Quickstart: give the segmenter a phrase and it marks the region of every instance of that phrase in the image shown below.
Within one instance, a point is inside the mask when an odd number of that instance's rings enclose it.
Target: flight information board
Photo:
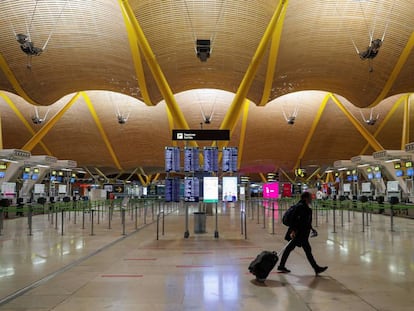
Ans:
[[[218,172],[218,148],[216,147],[204,147],[203,151],[204,161],[203,168],[205,173],[206,172]]]
[[[168,202],[179,202],[180,200],[180,179],[178,178],[167,178],[165,181],[165,201]]]
[[[197,147],[185,147],[184,150],[184,171],[187,172],[195,172],[199,171],[199,148]]]
[[[178,147],[165,147],[165,171],[168,172],[179,172],[180,170],[180,148]]]
[[[199,202],[199,179],[196,177],[185,177],[184,182],[184,198],[185,202]]]
[[[238,148],[236,147],[224,147],[222,151],[223,152],[222,159],[222,171],[225,172],[235,172],[237,171],[238,157]]]

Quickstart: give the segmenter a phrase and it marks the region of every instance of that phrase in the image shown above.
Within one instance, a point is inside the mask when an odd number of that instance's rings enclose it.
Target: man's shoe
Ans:
[[[315,270],[315,274],[317,275],[327,270],[329,268],[326,266],[324,267],[317,267]]]
[[[282,273],[290,273],[291,271],[285,267],[284,266],[282,267],[283,266],[278,266],[277,270]]]

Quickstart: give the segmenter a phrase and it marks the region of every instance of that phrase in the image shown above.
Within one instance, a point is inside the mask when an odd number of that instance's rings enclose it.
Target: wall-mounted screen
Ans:
[[[370,182],[366,182],[361,184],[362,192],[371,192],[371,184]]]
[[[23,173],[22,178],[24,180],[30,179],[30,173]]]
[[[390,192],[398,192],[399,190],[399,186],[398,181],[388,181],[387,184],[387,191]]]
[[[38,178],[38,174],[32,174],[31,179],[33,180],[37,180]]]
[[[204,177],[203,180],[203,198],[204,202],[209,203],[219,202],[218,201],[218,177]]]
[[[232,202],[236,202],[237,200],[237,187],[238,181],[237,177],[223,177],[222,182],[222,199],[223,201]]]
[[[375,179],[381,179],[382,177],[381,173],[382,172],[379,171],[375,172],[375,176],[374,174]]]
[[[369,180],[373,179],[373,173],[369,173],[368,172],[367,177]]]
[[[408,168],[406,172],[407,176],[411,176],[410,177],[414,175],[414,168]]]
[[[404,171],[399,169],[395,171],[395,173],[397,177],[400,177],[404,176]]]
[[[4,178],[5,176],[5,172],[4,171],[0,171],[0,178]]]

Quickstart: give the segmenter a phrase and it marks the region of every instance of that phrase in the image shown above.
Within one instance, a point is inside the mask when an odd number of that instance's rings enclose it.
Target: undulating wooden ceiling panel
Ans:
[[[76,160],[80,166],[99,167],[107,173],[130,172],[139,167],[151,174],[164,170],[163,148],[171,143],[171,128],[177,128],[177,120],[170,121],[167,108],[173,105],[184,117],[190,128],[218,129],[226,117],[248,69],[255,61],[253,57],[271,20],[279,5],[279,0],[132,0],[128,1],[56,0],[2,0],[0,4],[0,89],[0,113],[4,148],[21,148],[78,92],[85,91],[49,131],[31,153],[38,154],[50,153],[58,158]],[[290,172],[299,162],[305,165],[329,166],[336,160],[373,152],[372,147],[365,148],[366,140],[330,97],[316,127],[312,128],[320,106],[329,92],[333,93],[375,141],[385,148],[401,148],[403,102],[394,110],[394,105],[401,96],[414,91],[412,75],[414,68],[414,2],[406,0],[352,0],[318,1],[289,0],[279,19],[280,41],[273,78],[268,75],[270,52],[271,41],[267,42],[247,93],[250,101],[245,129],[242,121],[244,111],[234,125],[229,145],[240,146],[241,170],[247,172],[276,170],[281,168]],[[22,51],[16,37],[18,33],[28,35],[35,47],[47,47],[40,55],[30,57]],[[370,43],[370,31],[373,39],[385,37],[377,56],[371,59],[361,59],[356,50],[363,52]],[[166,102],[153,74],[154,66],[158,66],[167,86],[175,96],[175,103]],[[196,39],[211,39],[211,55],[204,63],[196,56]],[[148,47],[138,39],[137,33],[122,12],[123,3],[130,8],[148,43]],[[46,122],[36,125],[31,122],[35,104],[42,115],[50,108]],[[265,107],[257,107],[263,96],[267,78],[272,81],[269,101]],[[381,115],[375,125],[366,125],[361,114],[368,117],[375,103],[374,114]],[[287,124],[283,114],[290,115],[297,109],[298,114],[293,125]],[[130,116],[125,124],[118,124],[117,112]],[[202,115],[213,111],[211,123],[205,123]],[[148,91],[151,108],[144,103],[144,87]],[[16,114],[4,96],[9,98],[21,115]],[[144,52],[149,52],[154,57],[148,62]],[[91,103],[96,115],[92,115],[87,100]],[[200,148],[213,142],[199,142]],[[143,75],[139,74],[138,66],[143,66]],[[410,127],[410,139],[413,135],[414,127]]]

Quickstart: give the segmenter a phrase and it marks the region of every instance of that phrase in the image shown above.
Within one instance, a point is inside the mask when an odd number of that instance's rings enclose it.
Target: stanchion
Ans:
[[[61,234],[63,237],[64,233],[64,208],[62,208],[61,211]]]
[[[162,220],[163,218],[162,227],[162,234],[164,237],[164,219],[165,217],[164,212],[159,212],[157,216],[157,235],[156,239],[159,240],[159,221],[162,213]]]
[[[57,231],[58,227],[58,211],[56,206],[54,207],[55,221],[55,228]]]
[[[333,207],[333,232],[331,233],[336,233],[336,202],[334,202]]]
[[[266,208],[264,204],[262,205],[263,207],[263,229],[267,228],[266,227]]]
[[[362,232],[365,232],[365,218],[364,211],[365,213],[364,203],[362,203],[362,228],[363,226]]]
[[[318,200],[316,204],[315,205],[315,209],[314,207],[315,213],[315,227],[318,227],[318,212],[319,202]]]
[[[94,211],[96,210],[92,209],[90,210],[91,216],[91,231],[90,235],[93,236],[94,234]]]
[[[135,214],[135,230],[138,230],[138,209],[137,204],[134,204]]]
[[[188,238],[190,236],[189,231],[189,208],[188,203],[185,203],[185,227],[184,238]]]
[[[275,209],[274,207],[275,201],[272,201],[272,216],[271,214],[272,220],[272,233],[270,234],[274,235],[275,233],[275,215],[274,213]]]
[[[32,207],[33,206],[29,205],[28,210],[28,222],[29,234],[27,235],[32,236],[32,218],[33,212]]]
[[[215,238],[219,238],[218,225],[218,204],[216,201],[215,206],[215,213],[216,213],[215,217],[216,215],[215,220],[215,231],[214,236]]]
[[[2,235],[3,227],[3,217],[4,217],[3,213],[3,209],[4,208],[0,207],[0,236]]]
[[[123,229],[122,230],[122,235],[126,235],[126,230],[125,225],[126,227],[125,218],[125,208],[121,207],[122,224]]]
[[[82,229],[85,229],[85,206],[83,202],[82,207]]]

